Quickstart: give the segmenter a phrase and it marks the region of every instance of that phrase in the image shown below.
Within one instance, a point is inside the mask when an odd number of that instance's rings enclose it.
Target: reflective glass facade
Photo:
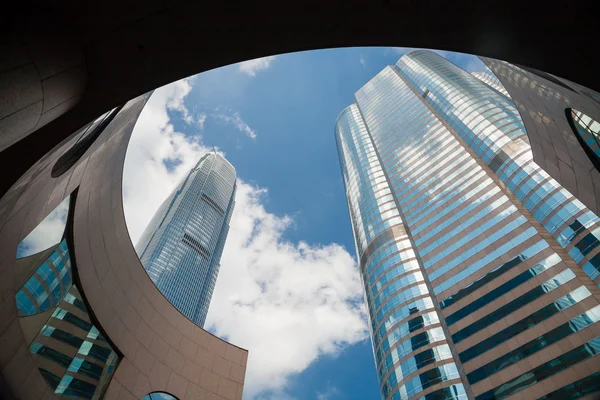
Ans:
[[[31,275],[20,290],[16,293],[16,301],[19,316],[29,316],[50,310],[58,305],[64,297],[70,288],[72,283],[71,264],[66,240],[62,240],[58,246],[53,250],[47,260],[42,263],[32,276]]]
[[[112,377],[119,360],[119,356],[91,320],[88,310],[77,287],[73,283],[73,274],[67,239],[63,239],[57,246],[21,262],[20,267],[37,266],[36,261],[42,256],[49,254],[26,280],[24,284],[16,294],[16,300],[20,323],[30,351],[33,355],[39,371],[56,396],[63,398],[82,399],[101,399]]]
[[[386,399],[433,398],[453,398],[496,396],[508,390],[490,391],[500,379],[520,380],[534,367],[529,356],[550,350],[560,339],[560,350],[568,351],[584,344],[578,332],[600,332],[594,314],[600,301],[600,292],[594,284],[588,254],[597,244],[598,217],[534,163],[523,121],[505,89],[489,70],[481,78],[468,73],[435,53],[418,50],[403,56],[396,65],[387,67],[355,93],[355,103],[343,110],[336,123],[335,133],[366,300],[382,397]],[[538,341],[516,354],[510,353],[521,344],[570,322],[582,329],[563,329],[555,341]],[[539,389],[537,380],[529,385],[510,386],[511,394]],[[500,370],[486,367],[509,352],[511,363],[502,360]],[[490,373],[476,378],[471,373],[482,369]],[[572,374],[570,363],[560,373]],[[591,322],[582,326],[579,317]]]
[[[92,323],[77,287],[73,285],[61,302],[53,311],[50,318],[29,346],[30,352],[35,355],[39,370],[49,386],[53,388],[56,395],[69,398],[101,399],[117,365],[119,358],[106,339]]]
[[[218,274],[220,260],[229,228],[229,223],[235,202],[236,182],[236,173],[234,167],[221,156],[215,153],[209,153],[202,158],[158,209],[136,246],[139,257],[150,277],[171,303],[190,319],[201,327],[204,323]]]
[[[484,71],[472,72],[472,75],[479,79],[488,85],[495,89],[502,94],[509,97],[509,93],[508,92],[501,83],[500,81],[492,71],[486,68]]]

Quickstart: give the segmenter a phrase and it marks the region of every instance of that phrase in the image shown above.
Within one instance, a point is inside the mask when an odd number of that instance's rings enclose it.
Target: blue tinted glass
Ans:
[[[410,380],[400,387],[392,394],[391,398],[397,400],[409,398],[419,392],[439,383],[449,380],[457,378],[460,376],[456,366],[453,362],[430,370],[420,374],[416,377]],[[389,394],[384,391],[384,395],[386,396]]]
[[[576,317],[529,342],[483,366],[467,374],[467,378],[471,384],[478,382],[495,373],[553,344],[575,332],[579,331],[592,324],[600,320],[600,306],[597,306]]]
[[[388,379],[385,385],[384,391],[389,392],[391,391],[409,375],[417,370],[425,367],[430,364],[452,358],[452,354],[448,345],[443,345],[425,350],[416,354],[396,367]]]
[[[16,295],[16,303],[19,314],[24,316],[36,314],[38,312],[34,304],[28,296],[21,289]]]
[[[548,269],[552,267],[561,261],[560,257],[555,253],[536,265],[506,282],[495,289],[488,292],[468,305],[458,310],[446,318],[447,325],[451,325],[470,314],[492,302],[515,288]]]
[[[552,360],[542,364],[532,369],[525,374],[512,379],[495,388],[484,393],[476,397],[477,400],[490,400],[495,399],[500,400],[511,396],[520,391],[536,384],[541,381],[561,372],[578,363],[586,360],[600,353],[600,336],[586,343],[571,350]]]
[[[500,344],[510,339],[541,322],[586,298],[591,295],[588,289],[583,286],[577,289],[535,312],[475,345],[461,352],[458,356],[462,362],[466,362],[478,356]]]
[[[564,283],[569,281],[575,277],[574,273],[569,269],[567,269],[539,286],[520,296],[514,300],[494,311],[488,315],[471,324],[452,335],[453,340],[457,343],[465,339],[480,330],[505,317],[514,311],[530,303],[545,294],[555,289]]]
[[[36,276],[32,276],[25,284],[24,287],[35,299],[41,312],[48,310],[50,307],[50,300],[48,294],[43,286]]]
[[[73,307],[69,304],[82,303],[77,287],[72,286],[59,305],[52,311],[52,316],[40,330],[30,347],[30,352],[57,364],[68,373],[61,376],[46,374],[45,379],[55,389],[54,394],[69,396],[74,396],[88,399],[101,398],[119,361],[119,357],[100,333],[98,329],[87,320],[91,317],[84,311],[85,307],[79,309],[78,316],[60,307]],[[47,360],[44,365],[49,365]]]
[[[538,400],[573,400],[581,398],[600,391],[600,371],[589,375],[564,387],[539,398]]]
[[[439,389],[420,398],[419,400],[458,400],[467,399],[467,395],[463,385],[462,384],[458,384]]]
[[[67,293],[71,286],[71,278],[69,254],[66,245],[66,239],[64,239],[54,251],[50,255],[47,260],[40,265],[34,274],[26,282],[23,287],[17,294],[17,304],[21,303],[22,305],[19,309],[22,315],[33,315],[40,312],[44,312],[57,305]],[[38,308],[31,308],[26,300],[25,291],[31,295],[36,301]],[[59,254],[59,251],[63,253],[62,258]],[[58,277],[55,271],[54,267],[58,273]],[[47,263],[52,263],[52,267]]]

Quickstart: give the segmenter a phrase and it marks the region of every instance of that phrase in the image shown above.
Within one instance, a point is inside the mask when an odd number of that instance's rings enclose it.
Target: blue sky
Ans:
[[[294,53],[280,56],[271,62],[267,70],[258,71],[254,77],[241,73],[237,64],[196,75],[194,85],[195,89],[187,96],[186,101],[194,111],[209,114],[217,109],[234,110],[257,134],[256,140],[239,135],[236,127],[210,117],[204,123],[204,144],[222,149],[236,168],[240,178],[269,189],[268,211],[278,214],[293,214],[295,218],[295,229],[287,231],[286,238],[292,240],[304,240],[310,243],[339,242],[353,252],[353,243],[333,131],[335,120],[342,109],[354,102],[354,93],[387,65],[395,63],[407,49],[377,48],[344,48]],[[462,67],[478,66],[473,57],[456,53],[442,53]],[[196,128],[188,125],[174,115],[175,128],[185,133],[196,134]]]
[[[124,182],[125,209],[132,240],[136,241],[156,207],[202,153],[214,148],[223,153],[236,168],[240,184],[236,208],[207,322],[210,331],[248,349],[250,353],[244,398],[343,399],[378,399],[379,393],[370,341],[361,304],[362,294],[354,258],[355,252],[333,132],[335,120],[340,111],[353,102],[354,93],[387,65],[393,64],[409,49],[391,48],[344,48],[281,55],[229,66],[206,72],[157,90],[140,118],[127,157]],[[440,52],[448,59],[471,72],[483,70],[483,64],[474,57],[456,53]]]

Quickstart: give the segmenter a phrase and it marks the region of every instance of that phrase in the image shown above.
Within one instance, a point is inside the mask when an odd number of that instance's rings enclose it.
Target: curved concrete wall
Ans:
[[[55,179],[49,177],[53,164],[75,139],[65,141],[32,167],[0,200],[0,367],[4,382],[0,381],[0,392],[24,399],[37,399],[54,396],[39,373],[26,345],[17,318],[14,287],[15,255],[18,243],[53,209],[67,196],[77,189],[73,220],[73,254],[82,289],[100,326],[124,356],[117,369],[106,394],[109,399],[139,398],[152,391],[166,391],[182,399],[241,399],[248,352],[212,335],[194,324],[175,309],[156,288],[141,265],[129,237],[124,217],[122,199],[122,171],[128,142],[137,118],[147,100],[143,96],[126,103],[126,105],[82,158],[65,174]]]
[[[566,118],[565,109],[572,108],[582,112],[600,122],[600,102],[580,93],[592,93],[589,89],[565,80],[564,82],[572,90],[510,63],[484,57],[479,57],[498,78],[508,92],[519,111],[527,132],[535,162],[591,210],[600,215],[600,172],[595,167],[578,141]],[[564,80],[555,78],[559,83]]]
[[[8,41],[0,45],[0,122],[0,152],[63,114],[77,104],[85,88],[86,76],[85,59],[80,45],[57,38],[37,38],[29,43],[21,41]]]

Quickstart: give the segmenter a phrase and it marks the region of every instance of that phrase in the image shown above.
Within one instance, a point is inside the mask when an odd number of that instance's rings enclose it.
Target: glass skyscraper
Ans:
[[[494,75],[475,77],[433,52],[418,50],[406,54],[393,66],[388,66],[355,94],[355,103],[343,110],[336,121],[335,133],[366,301],[376,367],[383,399],[429,399],[582,398],[600,390],[600,290],[593,280],[600,272],[600,219],[533,161],[529,139],[517,108]]]
[[[505,96],[509,96],[508,92],[493,72],[487,68],[483,71],[472,72],[471,74],[485,83],[491,87],[495,89]]]
[[[227,160],[217,153],[209,153],[202,158],[158,209],[136,246],[136,250],[148,274],[160,290],[174,306],[199,326],[204,324],[220,265],[220,260],[228,232],[231,215],[235,204],[236,182],[236,170]]]
[[[19,244],[19,249],[25,249],[27,256],[17,259],[14,285],[18,319],[25,341],[39,372],[50,389],[49,394],[58,397],[92,399],[101,399],[109,385],[119,361],[119,355],[111,343],[97,327],[76,282],[76,275],[72,262],[72,245],[69,234],[65,231],[66,219],[58,223],[54,218],[47,218],[27,236],[41,237],[40,230],[52,239],[51,231],[59,237],[58,243],[48,243],[50,247],[43,249],[27,247],[27,237]],[[67,215],[72,200],[70,195],[49,215]]]

